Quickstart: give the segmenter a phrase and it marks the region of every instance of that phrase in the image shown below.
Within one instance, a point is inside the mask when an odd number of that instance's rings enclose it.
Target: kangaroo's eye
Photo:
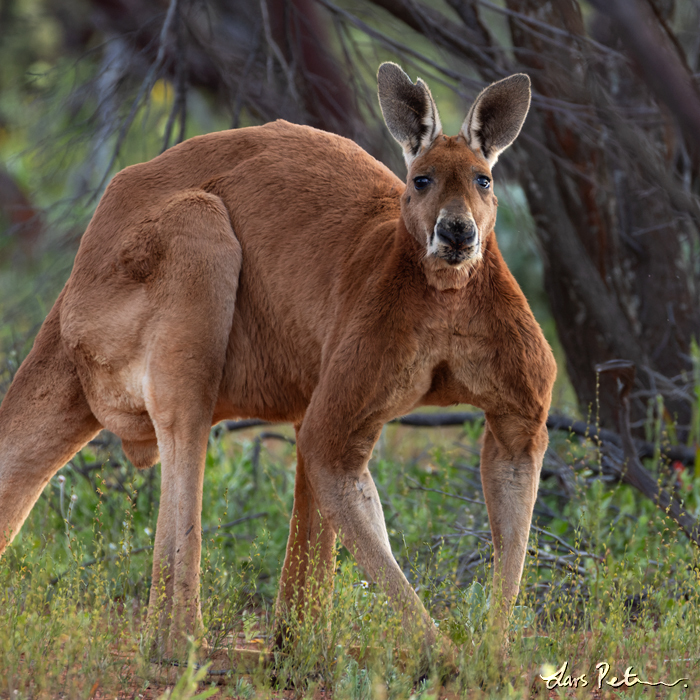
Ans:
[[[426,188],[431,182],[430,178],[423,176],[418,176],[413,179],[415,189],[420,191]]]
[[[477,176],[476,181],[480,188],[487,189],[490,187],[491,182],[489,178],[485,176]]]

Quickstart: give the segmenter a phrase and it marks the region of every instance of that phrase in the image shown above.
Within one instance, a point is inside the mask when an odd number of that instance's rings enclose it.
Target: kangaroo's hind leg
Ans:
[[[0,408],[0,554],[17,533],[49,480],[66,462],[100,430],[101,426],[90,409],[74,366],[67,355],[61,339],[59,314],[64,295],[62,292],[41,328],[30,353],[18,371]]]
[[[178,656],[184,652],[187,636],[201,629],[199,587],[202,493],[206,448],[223,372],[233,317],[241,260],[241,249],[232,229],[227,211],[219,198],[200,191],[183,192],[168,203],[159,219],[166,252],[149,290],[149,301],[157,311],[146,340],[146,365],[143,386],[146,408],[154,426],[161,458],[161,497],[156,532],[152,583],[149,605],[149,621],[157,627],[161,650]]]
[[[291,517],[289,538],[280,583],[275,612],[277,629],[275,642],[276,646],[282,648],[288,643],[286,617],[295,613],[299,622],[308,614],[314,620],[329,609],[332,595],[332,587],[335,565],[335,550],[336,534],[328,522],[323,520],[308,481],[302,452],[298,449],[293,512]],[[300,426],[296,426],[297,438]]]

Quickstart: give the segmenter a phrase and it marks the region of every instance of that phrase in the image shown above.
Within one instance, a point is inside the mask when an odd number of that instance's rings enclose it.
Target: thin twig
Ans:
[[[432,492],[447,496],[453,498],[470,503],[480,505],[486,505],[485,501],[481,500],[473,499],[456,494],[447,492],[437,489],[422,486],[419,482],[411,477],[405,477],[410,481],[418,485],[409,488],[412,490],[418,490]]]
[[[282,51],[277,43],[272,36],[267,0],[260,0],[260,5],[264,29],[266,40],[279,64],[285,74],[290,92],[294,101],[299,104],[300,100],[296,87],[295,82],[294,72],[288,63]]]
[[[187,80],[187,74],[186,55],[183,37],[183,21],[180,12],[177,12],[175,17],[176,51],[176,94],[166,127],[163,146],[163,151],[170,147],[170,140],[173,127],[178,116],[181,123],[176,143],[180,143],[184,140],[186,120]]]
[[[144,97],[149,94],[155,84],[156,80],[165,60],[167,40],[174,22],[178,14],[179,0],[171,0],[161,31],[159,41],[159,47],[156,59],[149,70],[134,100],[130,111],[119,132],[115,146],[108,165],[98,186],[95,191],[94,199],[102,190],[115,163],[128,132]]]
[[[604,558],[594,554],[581,550],[577,549],[567,542],[555,534],[531,524],[531,529],[538,533],[552,538],[572,553],[577,556],[593,558],[603,562]]]

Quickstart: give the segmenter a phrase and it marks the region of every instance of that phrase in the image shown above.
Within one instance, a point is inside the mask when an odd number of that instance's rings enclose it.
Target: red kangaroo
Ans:
[[[211,426],[224,419],[249,417],[294,423],[297,437],[297,466],[293,514],[277,604],[279,614],[310,599],[311,581],[331,587],[336,534],[368,575],[388,594],[409,628],[428,645],[438,640],[437,630],[392,555],[379,496],[367,466],[384,423],[423,405],[473,404],[486,412],[481,473],[495,551],[494,582],[503,602],[497,615],[504,628],[520,582],[547,434],[545,425],[556,368],[551,350],[498,249],[494,228],[497,206],[490,169],[519,133],[530,104],[530,79],[521,73],[494,83],[478,95],[457,136],[445,137],[431,92],[420,78],[415,85],[397,65],[385,62],[378,71],[379,100],[388,129],[402,147],[408,170],[407,185],[353,142],[336,135],[282,121],[192,138],[146,163],[128,167],[112,179],[84,235],[71,274],[0,406],[0,553],[18,531],[51,476],[104,427],[121,438],[124,452],[138,469],[161,463],[162,487],[155,542],[149,611],[162,651],[181,653],[185,634],[201,631],[199,582],[202,494],[206,447]]]

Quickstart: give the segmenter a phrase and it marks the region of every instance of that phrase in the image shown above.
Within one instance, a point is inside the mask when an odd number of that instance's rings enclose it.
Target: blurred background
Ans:
[[[81,235],[109,179],[121,168],[153,157],[183,139],[209,131],[253,125],[281,118],[350,136],[402,177],[406,174],[399,150],[385,129],[375,96],[378,63],[391,59],[431,85],[446,132],[456,134],[475,95],[488,83],[515,72],[526,72],[533,80],[533,106],[521,136],[500,161],[495,173],[500,205],[497,232],[505,255],[556,352],[560,375],[552,405],[559,411],[615,427],[616,390],[612,380],[596,374],[595,364],[619,357],[638,366],[632,406],[634,428],[654,418],[674,427],[682,441],[694,444],[700,433],[698,382],[700,173],[699,0],[430,0],[91,0],[0,0],[0,396],[4,393],[43,319],[68,276]]]

